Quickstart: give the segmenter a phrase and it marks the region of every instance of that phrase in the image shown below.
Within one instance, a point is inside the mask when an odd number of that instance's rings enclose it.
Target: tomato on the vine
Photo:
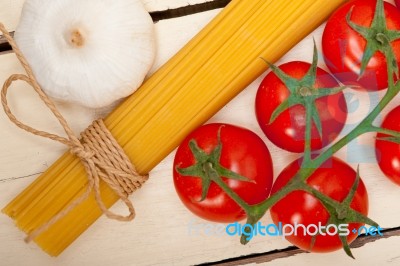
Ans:
[[[386,42],[390,42],[392,48],[394,53],[394,59],[397,66],[400,62],[400,39],[389,41],[388,37],[381,28],[377,27],[377,30],[371,30],[368,34],[370,39],[367,43],[367,39],[348,24],[346,17],[351,14],[350,21],[359,26],[366,27],[371,27],[375,15],[377,0],[354,0],[346,3],[334,12],[328,20],[323,33],[322,42],[323,53],[326,64],[330,70],[339,80],[348,85],[355,85],[371,91],[384,89],[388,87],[387,61],[382,52],[376,51],[372,54],[361,77],[362,61],[369,41],[370,47],[382,45]],[[400,12],[395,6],[385,1],[384,6],[384,12],[387,29],[392,30],[400,30]],[[370,51],[375,51],[372,47]]]
[[[241,197],[247,204],[255,204],[265,200],[268,196],[272,187],[273,173],[272,160],[268,149],[263,140],[250,130],[232,125],[215,123],[201,126],[188,135],[178,148],[174,160],[173,178],[176,190],[181,200],[188,209],[197,215],[207,220],[219,222],[234,222],[246,217],[245,211],[216,184],[210,180],[210,175],[217,173],[231,189]],[[207,165],[213,168],[211,173],[206,169]],[[183,174],[185,168],[191,175]]]
[[[376,155],[379,166],[383,173],[391,180],[396,184],[400,185],[400,138],[396,141],[384,140],[390,136],[379,133],[381,134],[377,134],[376,147]],[[400,125],[399,121],[400,113],[400,105],[388,113],[384,120],[382,124],[382,128],[400,132]]]
[[[283,226],[287,224],[295,225],[296,223],[304,225],[306,228],[311,225],[316,226],[321,225],[326,226],[330,218],[330,214],[320,201],[312,195],[300,190],[297,190],[290,193],[274,205],[270,210],[271,216],[275,224],[281,222]],[[339,159],[333,157],[319,167],[305,182],[322,193],[341,203],[348,195],[355,181],[357,174],[349,165]],[[299,227],[296,234],[287,235],[286,239],[293,244],[302,249],[314,252],[329,252],[342,248],[342,243],[338,235],[318,235],[314,238],[301,227]],[[362,214],[367,215],[368,211],[368,197],[366,189],[361,179],[359,179],[358,186],[351,202],[350,207]],[[288,165],[279,175],[272,188],[271,195],[275,193],[290,181],[300,168],[301,158]],[[363,225],[356,223],[350,223],[347,228],[348,232],[347,240],[349,244],[357,237],[358,233],[353,233],[353,229],[357,230]],[[312,232],[316,232],[313,227]]]
[[[279,147],[292,152],[303,152],[305,144],[306,113],[304,105],[294,105],[282,112],[274,121],[270,121],[271,117],[275,111],[284,101],[288,99],[290,92],[281,79],[275,73],[271,72],[262,80],[257,93],[255,106],[258,123],[269,140]],[[322,148],[333,141],[339,134],[343,128],[347,117],[347,107],[343,91],[339,93],[322,97],[315,100],[315,103],[321,124],[322,136],[313,122],[311,131],[311,146],[312,150],[317,150]],[[278,66],[282,71],[293,78],[300,79],[306,75],[312,65],[306,62],[294,61]],[[332,75],[317,67],[314,87],[317,89],[339,87],[339,85]]]

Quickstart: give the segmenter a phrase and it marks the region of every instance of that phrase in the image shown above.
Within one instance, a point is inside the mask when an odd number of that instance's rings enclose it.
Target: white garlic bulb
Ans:
[[[49,96],[59,100],[77,103],[85,106],[94,108],[106,106],[132,93],[140,86],[151,67],[155,56],[155,45],[154,26],[150,16],[143,6],[140,0],[26,0],[22,12],[20,22],[15,32],[15,41],[31,66],[40,85]]]

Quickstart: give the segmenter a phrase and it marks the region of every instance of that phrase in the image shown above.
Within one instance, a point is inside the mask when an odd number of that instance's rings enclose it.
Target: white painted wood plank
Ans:
[[[24,1],[25,0],[0,0],[0,22],[4,24],[9,31],[14,31],[18,23],[21,11]]]
[[[18,23],[22,7],[25,0],[0,0],[0,20],[6,27],[10,31],[14,31]],[[189,5],[197,4],[201,3],[210,2],[213,0],[142,0],[143,4],[149,12],[160,11],[177,8]]]
[[[3,110],[0,111],[0,126],[1,130],[0,145],[4,152],[0,152],[0,160],[1,164],[0,173],[0,179],[7,179],[15,177],[28,175],[42,171],[48,168],[55,159],[65,151],[65,147],[52,142],[48,140],[37,137],[20,130],[15,125],[10,123]],[[64,136],[61,128],[48,110],[35,93],[26,83],[20,82],[16,82],[10,90],[8,99],[9,99],[10,106],[14,113],[20,120],[29,124],[37,128],[56,133]],[[88,126],[95,115],[97,110],[90,110],[82,107],[63,104],[59,104],[60,110],[71,123],[72,128],[78,133]],[[0,55],[0,79],[3,83],[7,77],[14,73],[24,73],[22,68],[17,61],[15,55],[11,54]]]
[[[354,260],[347,256],[335,253],[323,254],[299,254],[292,257],[275,260],[261,265],[285,266],[298,265],[322,265],[326,266],[349,265],[355,266],[378,265],[400,265],[400,254],[399,249],[400,237],[392,237],[387,239],[383,239],[369,244],[361,248],[353,249],[353,254],[357,260]]]
[[[288,243],[280,238],[256,238],[247,246],[240,245],[237,238],[224,235],[208,236],[204,229],[208,223],[195,217],[184,208],[175,193],[171,179],[171,170],[173,153],[151,172],[151,179],[143,188],[132,196],[138,215],[134,222],[125,224],[116,223],[103,217],[58,258],[50,258],[33,244],[27,245],[23,242],[23,234],[16,229],[7,217],[0,215],[0,251],[1,265],[19,265],[28,263],[35,265],[185,265],[225,259],[287,247]],[[0,179],[25,176],[42,171],[63,152],[64,148],[51,142],[24,133],[9,123],[0,111]],[[400,218],[400,205],[394,203],[400,201],[399,189],[384,178],[373,162],[373,153],[367,152],[361,163],[361,173],[369,192],[371,209],[370,215],[385,227],[399,226]],[[259,134],[267,144],[272,152],[275,165],[275,176],[287,164],[297,156],[280,150],[272,145],[261,133],[254,116],[253,101],[261,77],[218,113],[211,121],[234,123],[247,127]],[[214,11],[182,18],[159,22],[156,26],[158,39],[158,56],[154,70],[163,63],[181,47],[219,11]],[[18,84],[16,90],[9,95],[17,114],[30,124],[57,132],[61,132],[53,122],[39,119],[41,112],[45,110],[30,90],[24,84]],[[398,237],[387,240],[381,240],[354,251],[358,258],[371,258],[373,249],[381,250],[372,261],[387,262],[400,256],[398,249],[394,249],[400,242]],[[349,259],[341,251],[327,255],[300,255],[289,259],[274,261],[271,266],[279,262],[283,265],[295,264],[302,265],[320,265],[329,259],[334,263],[350,263]],[[63,105],[62,110],[77,132],[84,128],[92,119],[107,110],[90,110]],[[20,179],[0,181],[0,206],[1,208],[36,177],[32,176]],[[312,52],[312,40],[311,36],[297,46],[280,61],[299,60],[311,61]],[[12,54],[0,55],[0,81],[4,80],[8,74],[21,70]],[[357,120],[359,115],[369,108],[368,95],[355,94],[363,103],[351,119]],[[312,34],[318,42],[322,31],[322,27]],[[339,155],[344,158],[355,153],[344,150]],[[113,210],[124,212],[123,204],[117,204]],[[267,215],[262,219],[262,223],[268,223],[272,220]],[[36,112],[23,112],[31,107]],[[393,105],[400,102],[398,97]],[[363,141],[372,141],[366,137]]]

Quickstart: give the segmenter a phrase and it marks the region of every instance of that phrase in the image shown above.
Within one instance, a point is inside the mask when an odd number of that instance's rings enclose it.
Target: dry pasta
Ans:
[[[191,130],[205,122],[256,78],[265,71],[267,67],[260,57],[272,62],[278,59],[325,20],[330,13],[345,1],[341,0],[233,0],[225,9],[180,51],[146,81],[138,91],[123,103],[105,119],[105,123],[140,172],[147,173],[169,154]],[[78,159],[67,153],[3,209],[2,211],[14,219],[18,227],[27,233],[31,232],[47,221],[85,191],[87,183],[85,172]],[[40,247],[52,256],[57,256],[93,223],[102,214],[92,196],[86,200],[45,232],[38,236],[35,241]],[[109,207],[119,199],[103,182],[100,188],[105,204]]]

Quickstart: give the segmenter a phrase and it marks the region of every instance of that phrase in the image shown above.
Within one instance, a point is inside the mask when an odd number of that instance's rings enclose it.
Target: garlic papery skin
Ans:
[[[155,37],[153,21],[140,0],[26,0],[22,11],[21,18],[14,37],[16,42],[32,68],[36,78],[44,91],[51,97],[63,101],[77,103],[86,107],[97,108],[107,106],[120,99],[132,94],[142,83],[153,63],[155,56]]]

